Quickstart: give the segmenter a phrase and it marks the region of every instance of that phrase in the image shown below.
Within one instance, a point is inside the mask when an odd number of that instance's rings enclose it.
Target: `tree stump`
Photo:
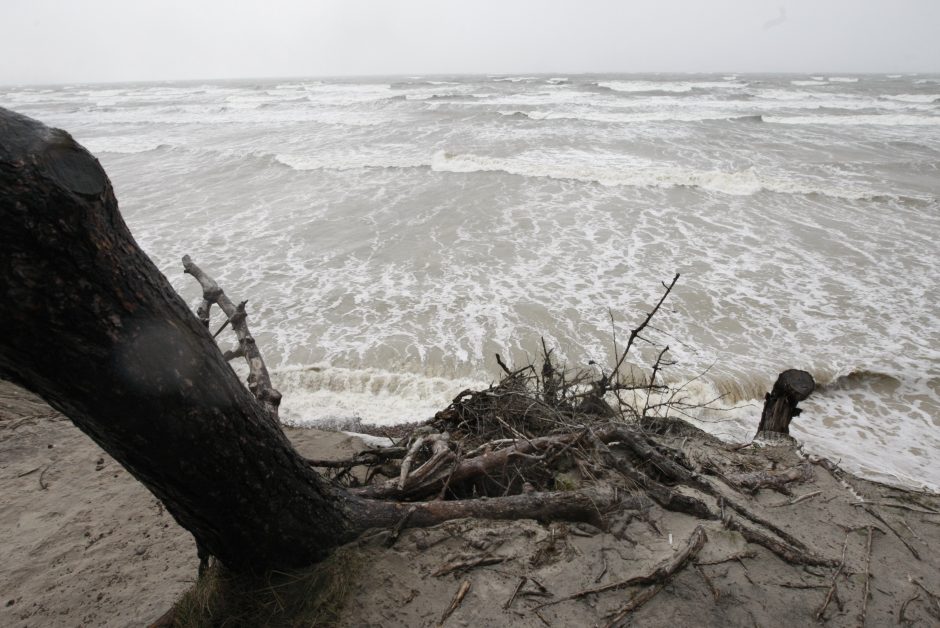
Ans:
[[[792,419],[803,411],[796,405],[801,401],[805,400],[815,389],[815,382],[811,374],[805,371],[793,369],[788,369],[779,375],[771,391],[765,395],[765,402],[756,438],[764,440],[779,440],[781,435],[789,435],[789,425]]]

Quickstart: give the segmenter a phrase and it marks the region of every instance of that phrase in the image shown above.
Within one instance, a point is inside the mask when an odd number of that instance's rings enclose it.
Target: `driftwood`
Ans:
[[[779,438],[778,434],[789,435],[789,425],[792,419],[803,411],[796,405],[801,401],[805,400],[815,389],[815,382],[811,374],[805,371],[790,369],[780,373],[771,391],[765,395],[765,402],[756,438],[772,440]]]
[[[213,278],[208,275],[186,255],[182,260],[185,273],[192,275],[199,283],[203,291],[203,298],[196,312],[197,317],[208,329],[210,321],[210,312],[212,305],[217,304],[228,318],[213,336],[213,339],[230,324],[236,334],[239,344],[236,350],[225,352],[224,357],[227,361],[239,357],[244,357],[249,366],[248,387],[250,391],[262,404],[275,420],[277,418],[281,395],[273,386],[266,366],[254,338],[249,331],[247,323],[246,300],[236,305],[232,302]]]

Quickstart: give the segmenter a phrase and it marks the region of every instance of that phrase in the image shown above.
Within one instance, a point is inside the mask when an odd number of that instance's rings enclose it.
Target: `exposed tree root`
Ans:
[[[651,395],[667,389],[656,381],[661,369],[669,364],[664,358],[667,348],[659,350],[649,378],[639,383],[620,377],[627,354],[637,341],[649,341],[641,335],[676,283],[677,275],[644,321],[632,331],[622,350],[615,345],[617,360],[611,371],[595,379],[582,372],[571,377],[552,363],[552,351],[543,343],[542,369],[529,366],[513,370],[498,356],[496,360],[506,375],[498,385],[484,391],[464,391],[427,426],[417,429],[412,437],[391,448],[366,450],[344,461],[309,460],[310,466],[337,471],[336,478],[352,483],[344,494],[355,529],[392,528],[391,543],[403,528],[427,526],[460,517],[561,519],[585,521],[604,528],[606,513],[614,508],[643,511],[653,502],[665,509],[721,523],[793,564],[833,566],[835,561],[814,555],[803,542],[729,497],[728,491],[752,493],[764,487],[789,494],[788,485],[813,479],[811,463],[783,470],[762,469],[743,471],[728,462],[707,459],[703,469],[724,481],[718,484],[700,473],[702,467],[692,464],[685,454],[640,429],[640,424],[670,425],[669,403],[650,403]],[[245,324],[244,304],[235,307],[214,281],[186,257],[183,267],[202,284],[204,295],[197,314],[207,325],[210,306],[218,303],[239,337],[239,348],[225,356],[245,355],[251,369],[250,388],[275,414],[278,397]],[[584,478],[616,472],[620,478],[609,477],[613,492],[601,493],[596,490],[553,491],[559,466],[575,467]],[[350,469],[358,466],[367,467],[367,479],[379,473],[388,479],[359,486]],[[646,394],[641,408],[624,402],[619,393],[641,390]],[[655,593],[655,585],[630,601],[634,609]],[[621,421],[611,421],[617,413],[604,397],[608,393],[616,395]],[[631,492],[640,489],[640,493],[625,499],[617,496],[617,486]],[[632,417],[637,423],[627,424],[622,419]],[[725,511],[733,510],[741,519]]]
[[[707,539],[704,528],[700,525],[695,528],[687,543],[685,548],[659,565],[649,574],[639,576],[597,587],[582,590],[562,598],[541,604],[536,608],[542,608],[581,598],[586,596],[638,585],[653,585],[665,582],[675,573],[683,568],[689,560],[695,556],[704,544]]]
[[[642,496],[619,497],[612,493],[603,494],[591,488],[578,491],[554,492],[539,492],[501,497],[446,501],[442,500],[407,503],[357,498],[349,498],[349,507],[356,525],[362,531],[373,528],[393,528],[412,510],[402,527],[426,527],[454,519],[468,517],[499,520],[530,518],[545,521],[558,520],[583,521],[600,527],[604,526],[604,515],[615,507],[624,510],[641,510],[649,506],[649,501]]]
[[[812,465],[808,462],[798,466],[780,471],[761,471],[746,473],[728,474],[723,476],[739,490],[754,492],[761,488],[772,488],[789,496],[790,492],[787,485],[796,482],[800,483],[810,481],[813,477]]]
[[[837,581],[839,576],[843,571],[845,566],[846,552],[848,541],[848,535],[847,533],[842,550],[842,558],[836,570],[833,575],[826,595],[822,604],[816,613],[815,617],[817,621],[822,621],[826,610],[830,603],[836,593]]]
[[[699,525],[693,532],[685,548],[673,557],[666,563],[661,565],[648,576],[634,578],[632,584],[652,584],[649,588],[643,590],[631,598],[629,602],[615,613],[607,624],[608,628],[616,628],[624,625],[628,615],[647,602],[660,592],[667,582],[691,560],[700,551],[706,540],[705,530]]]
[[[862,504],[862,507],[870,514],[886,526],[905,546],[917,560],[921,560],[919,552],[887,521],[870,506],[866,504]]]
[[[724,522],[728,528],[739,532],[749,542],[760,545],[773,553],[783,560],[792,564],[799,565],[824,566],[833,567],[838,563],[832,559],[823,558],[791,546],[740,522],[729,514]]]

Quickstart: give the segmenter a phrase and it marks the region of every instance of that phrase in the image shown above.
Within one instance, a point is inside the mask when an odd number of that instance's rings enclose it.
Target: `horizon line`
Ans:
[[[833,75],[852,76],[886,76],[896,74],[907,76],[933,76],[940,75],[940,71],[907,71],[903,70],[873,71],[818,70],[809,71],[740,71],[728,70],[706,71],[678,71],[672,70],[650,71],[605,71],[553,72],[549,71],[529,72],[457,72],[401,73],[365,73],[337,74],[226,76],[187,78],[116,79],[98,80],[85,80],[54,82],[9,82],[0,80],[0,87],[58,87],[76,85],[104,85],[146,83],[183,83],[235,81],[308,80],[330,80],[396,78],[415,79],[429,77],[472,77],[505,78],[521,76],[546,77],[580,77],[604,75],[632,76],[679,75],[791,76]]]

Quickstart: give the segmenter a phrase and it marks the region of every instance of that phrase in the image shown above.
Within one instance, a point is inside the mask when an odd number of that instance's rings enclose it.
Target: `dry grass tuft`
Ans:
[[[362,567],[362,559],[353,548],[346,547],[338,550],[323,562],[305,569],[289,572],[272,572],[256,576],[230,573],[218,564],[212,565],[188,592],[176,604],[173,611],[173,625],[182,628],[231,628],[259,626],[293,628],[338,626],[354,580]]]

